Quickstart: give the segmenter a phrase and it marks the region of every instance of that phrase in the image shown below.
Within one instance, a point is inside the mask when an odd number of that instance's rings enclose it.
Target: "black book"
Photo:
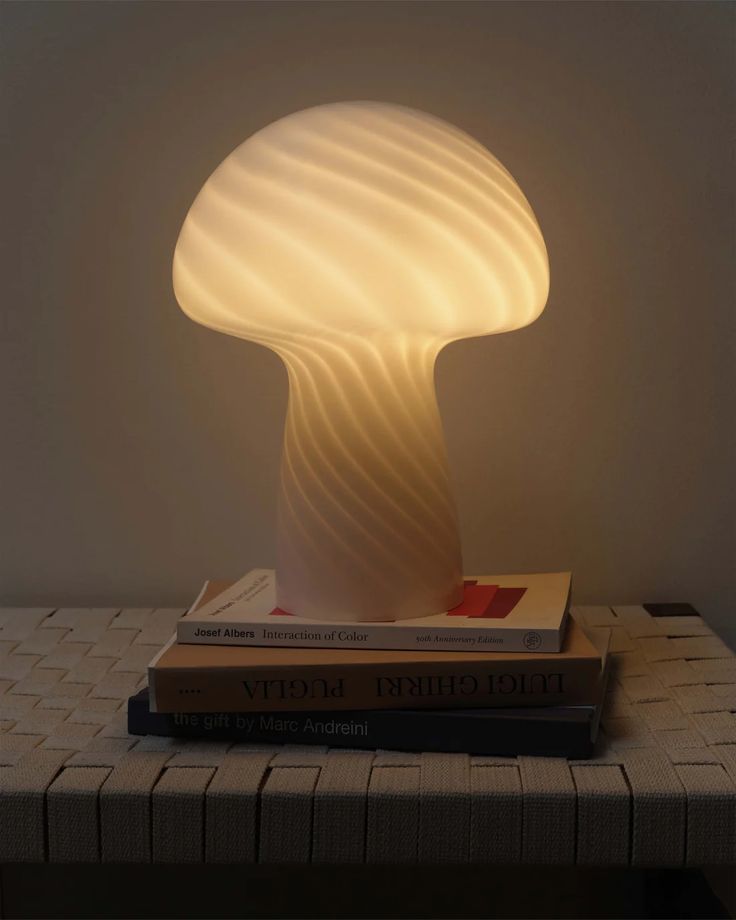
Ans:
[[[557,756],[583,760],[591,756],[596,738],[603,704],[530,708],[443,710],[387,710],[239,713],[159,713],[150,711],[147,687],[128,699],[128,733],[226,741],[285,744],[312,744],[359,749],[447,752],[459,752],[490,756]],[[602,685],[600,699],[605,698]]]

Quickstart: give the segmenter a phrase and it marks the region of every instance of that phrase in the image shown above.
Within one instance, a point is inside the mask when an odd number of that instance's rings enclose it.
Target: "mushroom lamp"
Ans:
[[[316,106],[280,119],[252,135],[223,161],[200,190],[184,221],[174,254],[173,279],[176,297],[186,315],[210,328],[264,345],[277,353],[287,368],[289,384],[278,503],[276,585],[279,608],[294,615],[329,620],[391,620],[431,615],[450,609],[462,601],[463,575],[457,520],[434,384],[434,364],[441,349],[453,340],[519,329],[539,317],[548,296],[549,272],[545,244],[531,207],[509,172],[477,140],[440,119],[406,107],[374,102],[348,102]]]

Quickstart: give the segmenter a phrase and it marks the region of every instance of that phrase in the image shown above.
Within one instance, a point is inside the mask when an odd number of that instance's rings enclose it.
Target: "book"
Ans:
[[[234,584],[208,582],[191,608],[177,624],[177,638],[180,643],[280,647],[301,647],[465,651],[488,650],[548,653],[560,651],[570,602],[571,576],[569,572],[538,574],[469,577],[465,582],[463,602],[454,609],[431,616],[395,621],[381,621],[377,611],[376,622],[321,621],[293,616],[277,607],[275,573],[268,569],[254,569]]]
[[[256,712],[157,713],[150,710],[148,687],[141,690],[128,700],[128,730],[130,734],[255,743],[327,745],[354,749],[453,752],[495,756],[555,756],[584,759],[591,755],[598,732],[607,672],[605,668],[598,704],[531,708],[444,710],[417,710],[317,711],[272,713]]]
[[[594,704],[605,653],[572,617],[560,653],[546,655],[526,652],[460,652],[248,647],[179,644],[174,636],[152,661],[148,670],[151,709],[156,712],[265,711],[295,710],[438,709]]]

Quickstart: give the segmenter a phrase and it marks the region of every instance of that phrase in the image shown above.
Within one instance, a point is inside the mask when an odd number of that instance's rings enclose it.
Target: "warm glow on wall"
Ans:
[[[452,125],[410,108],[371,102],[323,105],[282,118],[244,141],[212,174],[195,200],[181,230],[174,258],[174,288],[181,307],[191,318],[211,328],[266,345],[281,356],[289,373],[290,393],[284,440],[279,506],[277,577],[279,606],[297,615],[344,620],[392,619],[433,614],[458,604],[462,593],[461,554],[433,376],[438,351],[455,339],[519,329],[538,317],[546,301],[550,274],[544,242],[531,208],[511,175],[483,146]]]

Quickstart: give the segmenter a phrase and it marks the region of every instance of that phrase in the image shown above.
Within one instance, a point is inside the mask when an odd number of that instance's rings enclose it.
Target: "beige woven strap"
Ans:
[[[3,772],[0,800],[0,862],[40,862],[46,860],[46,791],[59,773],[69,753],[61,751],[33,750],[20,757],[15,766]]]
[[[101,785],[99,801],[100,808],[101,857],[103,862],[117,863],[132,862],[149,862],[152,858],[151,842],[152,832],[151,793],[163,770],[169,755],[164,753],[141,751],[136,751],[134,755],[124,756]]]
[[[471,797],[470,862],[517,863],[521,858],[523,797],[519,767],[512,761],[513,765],[472,764],[471,769]]]
[[[428,753],[422,755],[420,778],[420,815],[418,859],[423,863],[468,862],[470,837],[469,833],[471,805],[470,800],[470,756],[462,754],[440,754]]]
[[[214,768],[202,767],[172,767],[165,770],[152,792],[152,854],[154,862],[173,863],[203,862],[204,857],[204,794],[215,773]]]
[[[576,797],[574,784],[568,763],[563,759],[521,757],[519,761],[524,801],[522,840],[522,860],[527,863],[540,864],[569,864],[575,861]]]
[[[629,856],[630,823],[628,787],[621,766],[600,764],[591,765],[577,764],[571,768],[577,794],[577,863],[581,865],[606,866],[627,865]]]
[[[226,756],[206,790],[206,861],[224,863],[233,862],[252,863],[256,861],[257,855],[259,792],[267,774],[271,753],[233,748]]]
[[[633,803],[632,820],[633,818],[631,861],[632,865],[683,865],[685,852],[686,802],[683,787],[671,762],[661,750],[644,748],[627,751],[624,758],[625,771],[631,790]]]
[[[420,766],[374,766],[368,791],[367,816],[366,861],[370,863],[414,863],[418,857]]]
[[[259,845],[259,861],[265,863],[309,862],[311,857],[311,845],[313,797],[320,771],[318,766],[272,767],[261,793],[261,819]]]
[[[110,767],[80,767],[63,771],[48,788],[47,797],[48,854],[50,862],[100,862],[100,835],[98,797],[98,790],[110,773]]]
[[[721,862],[736,861],[736,801],[733,784],[725,770],[718,764],[692,764],[675,765],[675,771],[686,792],[687,798],[686,820],[687,824],[686,865],[699,866],[708,864],[713,851],[723,854]]]
[[[339,863],[362,863],[365,857],[365,830],[367,810],[367,794],[372,770],[373,754],[369,752],[332,750],[324,757],[314,795],[312,860],[316,862]]]

